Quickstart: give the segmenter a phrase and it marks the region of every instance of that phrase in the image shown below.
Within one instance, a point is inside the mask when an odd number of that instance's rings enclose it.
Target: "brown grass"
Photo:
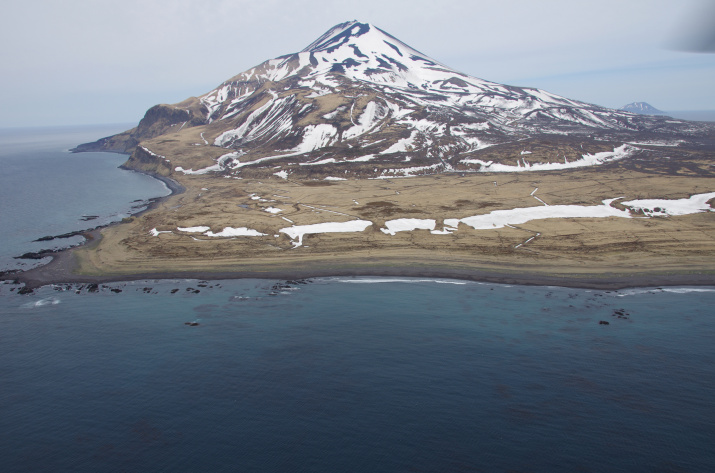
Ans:
[[[329,181],[292,182],[278,178],[237,180],[211,176],[177,176],[188,190],[165,201],[156,209],[134,219],[129,223],[105,229],[101,243],[93,248],[82,248],[76,252],[84,274],[132,274],[137,272],[230,271],[306,268],[403,266],[460,268],[467,271],[487,268],[518,272],[578,274],[715,271],[715,223],[712,212],[680,217],[641,219],[555,219],[532,221],[515,228],[476,231],[464,225],[453,235],[434,235],[424,230],[387,235],[379,231],[387,219],[404,218],[434,218],[440,230],[444,218],[461,218],[494,210],[541,205],[530,193],[538,186],[537,196],[550,205],[565,204],[598,205],[605,198],[679,198],[715,190],[714,178],[665,176],[618,168],[602,171],[584,170],[551,174],[547,173],[442,175],[406,179]],[[363,232],[307,235],[303,247],[294,249],[289,237],[278,231],[293,224],[298,225],[369,218],[374,224]],[[188,227],[206,225],[216,233],[226,227],[248,227],[266,234],[262,237],[212,238],[178,231],[176,227]],[[154,237],[149,232],[154,228],[173,232]],[[284,210],[277,216],[264,211],[269,206]],[[538,233],[527,245],[522,243]]]

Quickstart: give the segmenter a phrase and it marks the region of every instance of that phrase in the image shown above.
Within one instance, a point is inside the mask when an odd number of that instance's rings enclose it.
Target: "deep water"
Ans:
[[[709,471],[715,460],[712,446],[715,435],[715,318],[715,289],[603,291],[479,284],[474,282],[329,278],[304,281],[147,281],[110,285],[89,293],[87,286],[46,287],[29,296],[16,295],[11,284],[0,285],[0,454],[6,471],[387,471],[624,471]]]
[[[65,285],[44,287],[27,296],[18,294],[21,285],[0,282],[0,467],[2,472],[72,471],[271,472],[710,472],[715,464],[715,288],[679,288],[603,291],[482,284],[462,281],[373,278],[324,278],[298,281],[143,281],[95,286]],[[159,181],[115,168],[125,157],[103,154],[72,155],[62,150],[120,130],[67,129],[0,133],[0,209],[2,213],[0,263],[23,251],[36,250],[30,239],[86,228],[124,216],[142,201],[168,192]]]

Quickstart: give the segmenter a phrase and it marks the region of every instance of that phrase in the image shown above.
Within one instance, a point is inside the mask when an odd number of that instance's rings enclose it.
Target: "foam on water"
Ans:
[[[44,298],[33,302],[29,302],[19,306],[24,309],[31,309],[43,307],[60,304],[61,300],[57,298],[53,297],[47,297],[49,298]]]
[[[363,277],[357,277],[353,278],[330,278],[330,280],[342,283],[365,284],[388,284],[392,283],[413,284],[429,283],[442,284],[462,285],[471,284],[482,284],[473,282],[461,280],[443,279],[430,279],[408,278],[397,278],[381,277],[377,278]]]
[[[711,287],[659,287],[655,288],[640,288],[621,290],[614,295],[618,297],[622,297],[646,294],[671,293],[678,294],[703,293],[711,293],[715,292],[715,288]]]

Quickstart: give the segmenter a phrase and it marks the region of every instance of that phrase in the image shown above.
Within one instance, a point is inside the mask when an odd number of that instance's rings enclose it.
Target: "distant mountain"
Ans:
[[[618,110],[645,115],[667,115],[667,113],[657,109],[649,104],[645,102],[633,102],[622,107]]]
[[[252,168],[318,166],[341,165],[340,172],[350,173],[353,167],[376,172],[378,167],[419,167],[430,172],[477,167],[485,160],[499,162],[500,156],[484,158],[481,151],[492,146],[545,137],[552,141],[562,140],[557,152],[542,153],[546,158],[564,160],[566,153],[563,140],[581,137],[594,145],[592,150],[601,151],[621,135],[633,138],[634,134],[701,134],[704,130],[688,123],[636,115],[561,97],[538,89],[514,87],[471,77],[441,64],[373,25],[352,21],[335,26],[299,52],[272,59],[234,77],[204,95],[172,105],[158,105],[150,109],[134,130],[76,147],[76,151],[104,150],[134,153],[127,165],[169,174],[177,170],[200,169],[234,175]],[[571,150],[588,151],[582,141],[567,143]]]

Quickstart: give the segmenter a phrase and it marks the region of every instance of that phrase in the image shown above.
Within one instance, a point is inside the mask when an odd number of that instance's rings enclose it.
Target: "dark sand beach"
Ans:
[[[152,200],[146,209],[126,220],[86,232],[83,245],[49,254],[51,263],[33,269],[1,275],[3,279],[16,279],[32,288],[54,283],[96,283],[149,279],[230,279],[245,278],[290,279],[338,276],[361,276],[447,278],[496,283],[606,289],[662,286],[715,285],[715,271],[711,260],[710,213],[682,217],[643,219],[556,219],[537,221],[515,227],[477,232],[465,228],[457,234],[432,236],[427,232],[406,232],[393,237],[377,231],[387,218],[403,215],[437,218],[445,215],[444,209],[476,205],[481,210],[460,209],[464,214],[488,212],[489,206],[513,208],[533,203],[533,189],[538,187],[540,195],[552,204],[583,199],[582,189],[593,185],[600,189],[588,200],[598,204],[604,195],[618,195],[625,174],[617,169],[595,176],[588,171],[569,173],[573,188],[564,190],[562,178],[546,173],[525,176],[455,175],[431,176],[391,181],[345,181],[317,187],[308,182],[291,182],[280,179],[235,181],[208,176],[180,176],[181,182],[152,172],[145,172],[165,182],[172,194]],[[368,218],[375,222],[374,230],[356,237],[343,234],[309,236],[309,244],[295,249],[287,236],[272,238],[285,215],[302,224],[350,218]],[[236,221],[269,234],[262,239],[219,239],[195,241],[190,234],[170,233],[178,226],[209,225],[213,229],[225,228]],[[694,184],[710,187],[709,179],[666,178],[676,198]],[[645,189],[657,187],[664,178],[631,172],[627,184]],[[292,210],[276,215],[265,213],[266,204]],[[150,229],[168,230],[168,235],[148,236]],[[475,189],[479,191],[486,204],[474,200]],[[257,202],[255,195],[264,195],[270,203]],[[510,179],[497,187],[493,182],[495,178]],[[378,204],[357,206],[357,201]],[[519,244],[529,239],[528,247]]]

